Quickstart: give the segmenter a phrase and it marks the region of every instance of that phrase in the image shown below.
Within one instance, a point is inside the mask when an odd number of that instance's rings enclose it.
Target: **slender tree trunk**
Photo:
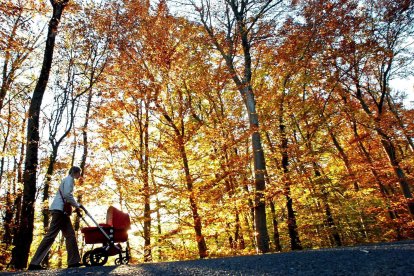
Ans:
[[[343,161],[349,175],[353,181],[354,190],[357,191],[359,190],[359,186],[358,182],[355,178],[355,174],[352,168],[351,164],[347,155],[342,147],[331,129],[328,129],[328,131],[334,145],[338,152],[341,157],[342,161]]]
[[[49,199],[49,193],[51,180],[54,170],[54,166],[56,162],[57,152],[57,147],[53,146],[52,152],[50,157],[49,160],[48,168],[46,174],[44,185],[43,196],[42,203],[43,201],[43,208],[42,212],[43,216],[43,226],[44,234],[46,234],[48,230],[49,226],[50,216],[49,211],[49,207],[46,203]],[[49,252],[45,257],[42,262],[42,266],[49,267]]]
[[[79,180],[79,186],[82,186],[84,182],[84,178],[86,166],[86,162],[88,157],[89,144],[88,137],[88,128],[90,116],[91,106],[93,94],[92,85],[92,79],[90,83],[85,114],[85,118],[84,123],[82,129],[82,134],[83,144],[82,142],[83,151],[80,166],[81,172],[81,176]],[[80,228],[80,218],[76,213],[74,227],[76,233],[79,233],[78,232]],[[78,203],[82,204],[82,194],[79,194],[77,199]]]
[[[43,200],[44,205],[43,210],[43,226],[45,234],[48,230],[49,223],[50,219],[49,210],[48,206],[44,203],[49,200],[49,195],[50,185],[53,173],[54,173],[54,167],[56,162],[57,154],[57,148],[53,146],[52,152],[49,159],[48,169],[47,170],[44,184],[43,197],[42,202]]]
[[[334,220],[330,206],[328,202],[328,195],[326,191],[324,190],[322,193],[323,198],[324,206],[326,217],[326,221],[332,236],[335,242],[335,245],[338,246],[342,246],[342,241],[338,231],[338,229],[334,221]]]
[[[12,114],[11,110],[11,106],[9,104],[7,123],[6,130],[2,147],[2,152],[5,153],[6,151],[7,146],[11,128],[11,119]],[[1,186],[1,182],[3,179],[4,168],[5,158],[5,154],[2,154],[2,156],[0,160],[0,188]]]
[[[390,138],[385,135],[380,134],[381,138],[381,142],[384,149],[394,170],[396,176],[400,185],[403,194],[406,199],[408,211],[414,219],[414,200],[410,189],[410,185],[406,176],[403,170],[400,165],[396,155],[395,147],[393,143]]]
[[[149,130],[148,132],[149,125],[149,107],[147,103],[145,103],[145,113],[143,129],[140,129],[141,141],[143,144],[143,148],[140,153],[143,154],[141,170],[143,175],[143,179],[144,185],[143,189],[144,191],[144,262],[152,262],[151,237],[151,219],[150,196],[151,194],[149,184]],[[140,120],[140,127],[142,124]]]
[[[277,219],[275,206],[273,200],[270,200],[270,205],[272,217],[273,229],[273,238],[275,246],[275,250],[278,252],[282,252],[282,248],[280,242],[280,237],[278,228],[278,224]]]
[[[280,146],[282,154],[282,163],[281,161],[284,177],[283,175],[284,183],[284,193],[286,200],[286,206],[288,213],[288,220],[287,224],[288,224],[289,235],[291,243],[291,250],[299,250],[303,249],[300,240],[299,235],[297,229],[296,215],[293,206],[293,201],[291,197],[290,186],[291,181],[289,176],[288,161],[288,142],[285,131],[285,127],[281,121],[279,128],[281,136],[281,146]]]
[[[359,184],[357,180],[356,181],[356,176],[352,168],[351,164],[347,155],[337,139],[335,135],[331,129],[328,129],[329,133],[330,136],[336,148],[340,155],[342,160],[344,163],[347,170],[348,174],[351,178],[353,182],[354,189],[355,191],[359,191]],[[359,222],[358,225],[359,231],[363,236],[365,239],[368,238],[368,234],[366,230],[365,223],[364,214],[359,205],[361,204],[357,203],[358,207]]]
[[[277,219],[275,206],[273,200],[274,199],[270,199],[270,204],[272,217],[273,229],[273,235],[275,247],[275,250],[279,252],[283,250],[282,249],[280,242],[280,237],[278,227],[278,223]],[[276,155],[276,150],[271,140],[269,132],[265,131],[265,135],[268,146],[270,150],[273,155]],[[278,160],[274,157],[274,163],[277,169],[281,171],[281,167]]]
[[[288,213],[288,230],[290,239],[291,249],[294,250],[299,250],[303,249],[302,247],[297,229],[296,217],[295,212],[293,208],[293,202],[290,193],[290,182],[288,164],[289,166],[289,158],[287,150],[288,145],[288,141],[286,136],[285,127],[283,123],[283,118],[281,114],[279,120],[280,121],[279,132],[281,139],[281,143],[280,148],[282,155],[281,167],[276,159],[275,163],[277,167],[282,169],[284,174],[284,193],[286,200],[286,206]],[[268,132],[266,132],[266,135],[269,147],[272,153],[275,154],[276,152],[271,140]],[[283,98],[282,102],[279,108],[279,112],[283,113]],[[276,249],[281,246],[276,244]],[[277,220],[274,224],[274,228],[276,223],[277,225]],[[277,228],[274,232],[276,233]],[[273,202],[270,203],[273,204]]]
[[[358,145],[369,165],[371,172],[374,177],[375,180],[378,185],[380,192],[384,199],[386,203],[387,209],[388,214],[391,219],[395,219],[399,217],[397,213],[391,206],[390,198],[391,194],[389,190],[381,180],[381,179],[378,173],[375,169],[374,163],[372,158],[362,142],[358,132],[357,125],[355,121],[352,122],[352,127],[354,135],[358,142]]]
[[[360,84],[356,83],[357,94],[356,94],[360,104],[365,113],[372,119],[375,124],[375,132],[379,135],[383,148],[386,153],[390,163],[394,170],[395,175],[397,179],[403,194],[406,199],[407,208],[411,216],[414,218],[414,200],[410,188],[410,184],[403,170],[400,165],[398,160],[394,143],[392,141],[391,137],[384,132],[380,125],[381,119],[383,115],[383,100],[377,105],[378,111],[375,118],[373,112],[369,108],[362,95]],[[386,78],[384,76],[384,82],[385,82],[382,86],[382,100],[387,94],[388,86],[386,82]]]
[[[195,195],[194,196],[193,180],[190,171],[186,150],[185,145],[184,136],[184,117],[180,109],[181,128],[177,127],[173,120],[164,109],[161,108],[159,104],[155,103],[157,108],[161,109],[164,117],[167,120],[174,131],[177,143],[178,148],[181,158],[185,174],[187,189],[189,195],[190,207],[192,212],[194,224],[194,228],[196,235],[196,240],[198,247],[199,254],[200,258],[204,258],[208,256],[207,247],[204,237],[202,233],[202,225],[201,218],[198,212],[198,208]],[[180,99],[182,102],[182,97],[180,94]]]
[[[251,241],[252,245],[252,247],[257,247],[256,239],[254,237],[255,230],[255,226],[254,221],[255,221],[254,204],[252,199],[251,198],[249,188],[247,184],[247,177],[243,176],[244,180],[242,185],[245,192],[248,198],[247,202],[249,207],[249,211],[247,215],[244,216],[245,220],[245,223],[248,229],[249,237]]]
[[[198,247],[199,253],[200,258],[204,258],[208,256],[207,251],[207,246],[204,237],[202,233],[202,225],[201,218],[198,212],[198,208],[195,197],[193,187],[193,180],[190,171],[188,162],[187,155],[182,137],[180,135],[179,144],[179,148],[182,160],[186,178],[187,188],[189,195],[189,199],[194,222],[194,228],[196,235],[196,239]]]
[[[40,75],[31,100],[28,116],[27,137],[27,148],[25,162],[23,201],[21,219],[16,239],[16,246],[13,250],[12,255],[12,263],[16,269],[21,269],[27,267],[29,252],[33,237],[34,217],[34,205],[36,190],[36,176],[38,161],[39,131],[39,118],[42,101],[48,80],[53,58],[53,53],[58,26],[64,8],[68,2],[68,0],[59,1],[51,0],[53,8],[53,16],[49,24],[43,63]]]
[[[155,177],[154,172],[151,168],[151,179],[155,193],[155,201],[156,209],[155,209],[157,221],[157,230],[158,238],[157,243],[158,241],[158,261],[163,261],[164,259],[163,253],[161,245],[162,240],[161,239],[162,232],[161,215],[160,208],[161,210],[161,203],[158,196],[159,192],[159,188],[155,180]]]
[[[399,126],[402,131],[407,142],[410,148],[410,153],[412,154],[414,151],[414,145],[413,138],[408,132],[403,119],[400,115],[397,109],[393,100],[390,96],[387,96],[387,100],[390,110],[397,120]]]
[[[4,105],[4,101],[6,97],[7,93],[14,78],[14,74],[15,68],[11,67],[9,71],[9,65],[11,57],[11,53],[10,55],[12,43],[14,42],[18,26],[21,17],[19,14],[19,18],[16,21],[8,38],[7,47],[5,53],[3,66],[2,79],[2,83],[0,87],[0,115],[2,109]]]
[[[25,145],[24,138],[23,138],[22,139],[20,149],[20,154],[19,159],[17,163],[17,183],[23,183],[23,178],[22,167],[25,155]],[[22,137],[24,137],[25,132],[26,118],[23,118],[22,124],[21,135]]]
[[[13,212],[13,208],[12,195],[9,187],[6,193],[6,202],[4,218],[4,232],[3,236],[2,241],[6,246],[6,250],[12,242],[12,226]]]

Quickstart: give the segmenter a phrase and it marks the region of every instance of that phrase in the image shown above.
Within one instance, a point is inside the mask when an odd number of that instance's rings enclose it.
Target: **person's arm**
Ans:
[[[75,180],[71,177],[66,177],[62,186],[63,191],[62,192],[65,199],[68,202],[73,206],[76,208],[79,208],[80,206],[75,199],[73,195],[74,181]]]

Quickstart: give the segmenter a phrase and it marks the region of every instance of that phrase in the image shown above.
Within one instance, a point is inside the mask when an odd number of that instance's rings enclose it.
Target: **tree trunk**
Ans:
[[[351,178],[353,182],[354,189],[355,191],[359,191],[359,184],[357,180],[356,181],[356,176],[352,168],[351,164],[347,155],[337,139],[335,135],[331,129],[328,129],[330,136],[344,163],[347,170],[348,174]],[[358,222],[359,233],[360,232],[364,238],[367,238],[368,236],[365,225],[366,224],[365,222],[363,210],[359,207],[359,203],[357,203],[358,207],[358,213],[360,222]]]
[[[7,192],[6,193],[6,202],[4,218],[4,232],[3,236],[2,241],[6,246],[6,250],[12,242],[12,228],[13,212],[13,208],[12,195],[9,187]]]
[[[6,97],[7,93],[14,78],[14,74],[15,68],[10,68],[10,72],[8,69],[11,56],[10,51],[11,53],[11,48],[12,44],[14,41],[18,26],[19,19],[22,17],[20,15],[18,21],[17,19],[13,27],[10,35],[8,38],[7,47],[5,52],[3,68],[2,77],[2,83],[0,87],[0,115],[2,109],[4,105],[4,101]]]
[[[287,224],[288,224],[289,235],[291,243],[291,250],[299,250],[303,249],[300,240],[299,235],[297,229],[296,215],[293,206],[293,201],[291,197],[290,189],[290,185],[291,181],[289,175],[289,171],[288,167],[289,163],[288,158],[288,142],[285,131],[285,127],[282,122],[279,127],[280,132],[281,136],[281,143],[282,161],[281,161],[284,177],[283,176],[284,182],[284,192],[286,200],[286,206],[288,213],[288,220]]]
[[[48,80],[53,58],[53,53],[58,26],[64,8],[69,0],[59,1],[51,0],[53,8],[53,16],[49,23],[48,33],[41,72],[32,97],[28,114],[27,139],[27,148],[25,161],[23,201],[21,219],[16,239],[16,246],[13,250],[11,263],[17,269],[24,269],[27,265],[29,253],[33,237],[34,217],[34,205],[36,190],[36,176],[38,161],[39,131],[39,118],[42,101]]]
[[[148,130],[149,126],[149,107],[147,103],[145,103],[145,110],[144,127],[140,129],[141,145],[143,142],[143,148],[141,151],[141,155],[143,155],[143,159],[141,163],[142,164],[141,169],[143,176],[144,188],[143,186],[144,194],[144,262],[152,262],[151,237],[151,217],[150,196],[151,194],[149,184],[149,134]],[[138,125],[142,126],[141,119]]]
[[[46,203],[49,199],[49,192],[51,180],[54,170],[54,166],[56,162],[57,152],[57,148],[53,145],[52,153],[49,159],[49,163],[48,168],[46,174],[42,200],[43,204],[43,208],[42,212],[43,216],[43,226],[44,234],[46,234],[48,230],[49,226],[50,216],[49,211],[49,207]],[[43,260],[42,265],[46,267],[49,267],[49,254],[47,254]]]
[[[372,158],[362,142],[358,132],[356,123],[355,121],[351,122],[353,123],[352,127],[353,129],[354,135],[357,139],[358,143],[358,145],[369,165],[371,172],[374,177],[375,180],[379,187],[380,192],[386,202],[387,208],[388,213],[390,218],[393,219],[398,218],[398,215],[396,211],[391,208],[390,199],[391,194],[388,188],[382,182],[378,173],[374,168],[374,163],[372,159]]]
[[[193,189],[193,180],[190,171],[186,152],[183,139],[180,135],[179,144],[179,148],[182,160],[186,178],[187,188],[189,193],[189,197],[190,205],[193,216],[194,224],[194,228],[196,235],[196,239],[198,247],[199,253],[200,258],[204,258],[208,256],[207,251],[207,246],[204,237],[202,233],[202,224],[201,219],[198,213],[198,208],[195,197]]]
[[[382,86],[382,90],[381,92],[382,98],[381,102],[377,105],[378,113],[375,118],[373,112],[369,108],[362,95],[360,84],[357,81],[356,86],[357,91],[356,95],[362,108],[367,115],[372,119],[375,124],[375,131],[380,137],[383,148],[386,153],[390,163],[394,170],[395,175],[398,181],[401,188],[403,194],[406,199],[407,208],[411,216],[414,218],[414,200],[412,194],[410,190],[410,185],[404,172],[399,163],[396,153],[395,146],[392,141],[391,137],[384,132],[380,125],[381,119],[383,115],[383,101],[382,101],[387,94],[388,89],[388,85],[386,82],[386,76],[383,77],[384,82]]]
[[[89,147],[88,138],[88,127],[90,115],[92,99],[93,95],[92,84],[92,80],[90,81],[89,90],[85,114],[85,118],[84,123],[82,129],[82,135],[83,141],[82,145],[83,147],[83,151],[80,166],[81,172],[81,176],[79,180],[79,184],[80,188],[83,185],[87,158],[88,158],[88,151]],[[76,214],[75,218],[74,229],[76,233],[79,231],[80,227],[80,217]],[[82,194],[79,194],[77,200],[78,204],[82,204]],[[90,78],[93,79],[93,76]]]
[[[280,242],[280,237],[278,229],[278,225],[276,213],[275,206],[273,200],[270,200],[270,205],[272,217],[273,229],[273,238],[275,246],[275,250],[278,252],[282,252],[282,248]]]
[[[155,171],[151,170],[151,179],[155,193],[155,201],[156,209],[155,209],[157,221],[157,230],[158,238],[157,243],[158,241],[158,261],[163,261],[164,259],[163,253],[161,245],[162,240],[161,239],[162,231],[161,212],[160,213],[161,206],[161,202],[158,195],[159,193],[159,188],[156,183],[155,178],[154,172]]]
[[[15,217],[13,223],[14,224],[13,229],[13,245],[16,245],[17,243],[16,237],[17,238],[18,227],[20,220],[22,204],[22,193],[21,189],[18,189],[16,195],[16,197],[14,201],[13,207],[15,211],[14,214]]]
[[[257,234],[257,244],[258,250],[262,253],[269,252],[269,238],[267,229],[266,212],[265,200],[264,196],[265,190],[265,175],[266,167],[264,153],[262,146],[261,137],[259,131],[259,124],[258,115],[256,112],[256,105],[253,92],[250,85],[242,95],[244,96],[247,109],[249,116],[250,128],[252,132],[252,147],[254,163],[255,189],[254,211],[255,213],[255,227]]]
[[[45,234],[48,231],[49,221],[50,220],[49,209],[45,202],[49,200],[49,193],[51,180],[54,170],[54,166],[56,162],[57,154],[57,148],[54,147],[50,156],[49,161],[48,167],[45,178],[45,181],[43,193],[43,198],[42,200],[44,204],[43,210],[43,224]]]
[[[403,194],[406,199],[408,211],[414,219],[414,200],[410,189],[410,185],[406,176],[400,165],[398,160],[396,156],[395,147],[390,138],[384,135],[379,132],[381,138],[381,142],[384,149],[394,170],[396,176],[400,185]]]
[[[326,191],[324,190],[322,194],[323,196],[323,200],[326,217],[326,221],[329,228],[331,234],[335,242],[335,245],[338,246],[342,246],[342,241],[339,234],[338,229],[334,221],[332,213],[330,206],[328,202],[328,195]]]
[[[349,159],[344,150],[342,147],[331,129],[328,129],[328,131],[333,143],[346,167],[348,174],[351,178],[353,181],[354,190],[357,191],[359,190],[359,185],[356,179],[355,178],[355,174],[350,163]]]

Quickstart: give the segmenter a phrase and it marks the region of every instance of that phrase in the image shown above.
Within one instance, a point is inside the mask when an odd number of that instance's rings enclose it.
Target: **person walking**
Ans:
[[[52,216],[52,219],[48,230],[32,258],[28,268],[28,270],[41,270],[45,268],[40,265],[43,260],[49,251],[60,230],[65,238],[67,254],[67,259],[68,267],[77,267],[82,266],[74,230],[70,218],[70,214],[64,213],[64,208],[65,202],[76,208],[76,212],[80,212],[81,205],[76,201],[73,195],[75,180],[81,176],[81,168],[74,166],[69,171],[68,176],[63,179],[51,205],[50,206],[49,210]]]

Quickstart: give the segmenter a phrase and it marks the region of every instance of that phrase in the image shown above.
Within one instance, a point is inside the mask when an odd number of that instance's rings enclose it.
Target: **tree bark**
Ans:
[[[24,184],[22,211],[21,218],[16,239],[16,246],[13,250],[11,264],[17,269],[24,269],[27,265],[30,248],[33,238],[34,216],[34,205],[36,190],[36,175],[38,163],[39,129],[39,118],[42,101],[49,77],[50,70],[52,65],[54,46],[58,27],[63,11],[69,0],[59,1],[51,0],[53,11],[53,15],[49,23],[48,33],[41,72],[33,94],[28,113],[27,140],[27,149],[26,153],[24,175],[23,174]]]

